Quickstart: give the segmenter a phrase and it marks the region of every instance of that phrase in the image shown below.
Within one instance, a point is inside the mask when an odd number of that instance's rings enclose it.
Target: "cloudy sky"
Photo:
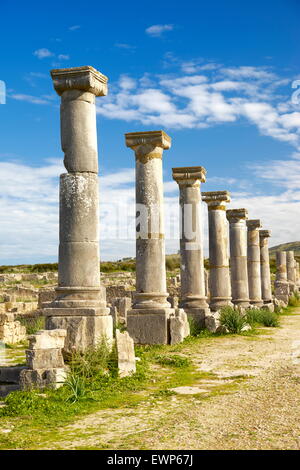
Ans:
[[[164,129],[172,138],[172,147],[163,156],[167,229],[167,253],[176,252],[179,246],[176,238],[178,189],[171,177],[172,166],[203,165],[207,170],[207,182],[201,186],[203,190],[230,190],[232,198],[231,208],[247,207],[251,218],[261,218],[264,228],[273,230],[272,245],[300,240],[300,106],[299,33],[300,4],[298,0],[253,1],[248,3],[235,0],[192,1],[178,2],[152,0],[98,3],[85,7],[81,1],[48,2],[1,2],[1,19],[0,117],[1,129],[0,152],[0,264],[11,264],[53,261],[57,259],[58,231],[58,176],[63,170],[59,130],[59,99],[52,87],[49,70],[53,68],[92,65],[109,77],[109,95],[97,101],[101,212],[101,259],[115,259],[134,255],[134,154],[124,146],[124,132]],[[203,217],[206,232],[206,210],[204,206]],[[3,95],[5,85],[6,100]]]

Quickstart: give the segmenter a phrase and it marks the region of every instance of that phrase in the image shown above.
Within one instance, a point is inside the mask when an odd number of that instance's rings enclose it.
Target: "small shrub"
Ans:
[[[194,336],[195,337],[199,335],[200,335],[203,330],[199,324],[200,323],[196,322],[193,318],[189,318],[188,316],[188,320],[190,328],[190,336]]]
[[[45,317],[39,316],[41,317],[27,317],[27,318],[21,315],[17,317],[17,319],[22,325],[26,327],[26,332],[28,335],[32,335],[37,333],[39,331],[45,329]]]
[[[229,332],[230,333],[237,334],[241,333],[243,328],[247,325],[247,321],[245,317],[239,311],[234,309],[230,307],[225,307],[221,309],[220,314],[220,323],[225,327],[226,327]]]
[[[104,336],[95,347],[88,348],[84,353],[75,352],[71,355],[69,363],[71,371],[71,373],[78,377],[85,379],[92,379],[100,375],[103,375],[109,369],[109,365],[111,356],[111,351],[107,340]]]
[[[288,305],[292,307],[298,307],[300,306],[300,302],[299,293],[295,291],[290,297],[289,300]]]
[[[87,394],[86,384],[86,380],[85,378],[80,376],[75,373],[70,372],[67,377],[67,379],[65,383],[65,386],[70,390],[70,394],[67,398],[67,401],[71,402],[71,404],[75,403],[81,399],[86,398]]]
[[[262,310],[261,321],[262,324],[267,327],[278,327],[279,325],[279,321],[278,316],[275,312],[271,312],[267,310]]]
[[[269,327],[275,327],[279,326],[279,322],[277,313],[273,312],[268,311],[270,310],[264,309],[248,309],[246,312],[245,318],[246,318],[248,324],[252,326],[257,325],[263,325]]]

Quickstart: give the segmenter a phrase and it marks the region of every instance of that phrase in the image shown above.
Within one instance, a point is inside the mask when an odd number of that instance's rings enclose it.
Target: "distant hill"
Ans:
[[[277,250],[278,251],[290,251],[288,250],[294,251],[294,253],[295,255],[300,257],[300,241],[294,241],[296,242],[291,242],[274,246],[275,247],[270,247],[269,254],[270,252],[270,256],[275,256]]]

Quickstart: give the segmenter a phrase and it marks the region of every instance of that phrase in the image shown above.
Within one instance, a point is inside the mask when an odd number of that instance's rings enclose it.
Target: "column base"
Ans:
[[[209,306],[210,310],[214,312],[219,311],[221,308],[226,307],[233,307],[233,302],[232,304],[231,298],[223,297],[215,297],[210,301]]]
[[[235,307],[239,307],[243,309],[245,309],[250,308],[250,304],[249,299],[234,299],[236,300],[232,300],[232,304],[233,303]]]
[[[262,308],[264,304],[262,300],[252,300],[254,301],[250,301],[250,308],[256,307],[257,308]]]
[[[109,346],[111,346],[113,337],[113,320],[108,308],[63,309],[53,308],[45,308],[42,313],[46,316],[46,329],[50,330],[59,328],[67,330],[67,334],[63,351],[64,357],[68,357],[72,353],[76,351],[82,352],[91,347],[96,347],[102,338],[106,338]]]
[[[195,307],[191,308],[185,307],[183,309],[187,315],[188,319],[192,320],[198,328],[205,328],[205,317],[209,315],[210,314],[210,310],[208,306],[203,308],[201,307],[197,308]]]
[[[163,308],[151,309],[132,309],[127,312],[127,330],[129,334],[133,339],[135,344],[171,344],[170,318],[178,317],[178,315],[181,311],[185,316],[183,309]],[[188,330],[188,324],[186,329]]]

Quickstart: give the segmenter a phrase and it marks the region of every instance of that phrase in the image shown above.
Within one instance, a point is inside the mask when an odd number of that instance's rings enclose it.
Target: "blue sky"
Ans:
[[[0,264],[52,261],[57,260],[58,228],[58,175],[63,171],[59,129],[59,99],[53,89],[49,73],[51,68],[91,65],[109,77],[109,95],[97,100],[99,158],[101,173],[101,259],[113,259],[134,254],[133,213],[124,218],[124,206],[134,209],[134,159],[132,151],[124,146],[124,132],[163,129],[173,138],[172,148],[164,153],[164,167],[166,218],[171,213],[177,214],[177,187],[170,177],[172,166],[201,165],[207,169],[207,180],[202,190],[229,190],[232,194],[232,207],[247,207],[251,218],[261,218],[264,228],[272,229],[273,237],[271,244],[299,240],[300,210],[300,99],[292,99],[294,81],[300,79],[299,34],[300,3],[296,0],[283,0],[242,2],[233,0],[172,2],[144,1],[94,3],[86,6],[77,1],[51,2],[1,2],[1,58],[0,79],[6,83],[6,104],[0,104],[1,141],[0,148]],[[108,218],[109,203],[119,207],[120,219],[118,230]],[[167,238],[167,252],[177,252],[178,242],[174,236]],[[206,234],[206,208],[202,208]]]

